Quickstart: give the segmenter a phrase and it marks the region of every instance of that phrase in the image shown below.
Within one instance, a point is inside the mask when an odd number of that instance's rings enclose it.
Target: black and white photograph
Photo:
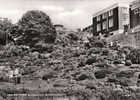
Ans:
[[[140,100],[140,0],[0,0],[0,100]]]

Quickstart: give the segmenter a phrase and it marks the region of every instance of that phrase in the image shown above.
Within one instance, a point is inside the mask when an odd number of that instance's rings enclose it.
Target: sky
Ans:
[[[130,2],[134,0],[0,0],[0,17],[5,17],[11,19],[13,23],[19,22],[18,21],[26,11],[31,10],[40,10],[44,12],[48,15],[49,15],[54,25],[55,24],[61,24],[68,28],[83,28],[90,25],[92,22],[92,15],[96,12],[113,4],[117,2]]]

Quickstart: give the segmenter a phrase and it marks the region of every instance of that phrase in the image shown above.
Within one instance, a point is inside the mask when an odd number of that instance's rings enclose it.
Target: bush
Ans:
[[[101,72],[103,71],[96,71],[98,72],[94,72],[96,73],[94,74],[97,80],[98,79],[102,79],[106,77],[106,74],[104,73]]]
[[[103,68],[108,67],[108,64],[104,62],[100,63],[99,63],[95,65],[96,67]]]
[[[105,76],[112,73],[113,72],[106,70],[99,70],[101,71],[96,71],[94,74],[97,79],[101,79],[107,77]]]
[[[109,53],[109,49],[103,49],[102,54],[103,56],[107,56]]]
[[[58,79],[54,82],[53,86],[56,87],[68,87],[69,86],[68,81],[69,80],[63,79]]]
[[[91,65],[91,64],[96,62],[96,57],[91,57],[87,59],[86,64]]]
[[[99,41],[95,41],[94,46],[97,47],[103,48],[105,45],[104,41],[98,40]]]
[[[126,59],[131,60],[132,63],[135,64],[140,64],[140,49],[133,49],[135,50],[131,50],[129,54],[126,58]]]
[[[88,50],[88,54],[91,55],[92,53],[95,54],[100,54],[101,53],[101,49],[99,48],[91,48]]]
[[[10,40],[11,38],[9,33],[11,32],[11,29],[13,25],[10,20],[6,18],[2,18],[1,20],[0,18],[0,44],[4,45],[9,42],[10,42]]]
[[[116,77],[124,77],[129,78],[133,77],[134,73],[132,70],[125,70],[127,71],[122,71],[116,74]]]
[[[79,39],[77,35],[73,33],[69,33],[68,36],[69,39],[74,40],[75,40],[75,41]]]
[[[34,50],[35,51],[41,52],[41,53],[45,51],[46,52],[51,53],[53,50],[53,44],[43,43],[45,42],[39,42],[41,43],[36,43],[34,47],[35,47]]]
[[[99,39],[96,37],[91,37],[93,38],[89,38],[89,46],[92,47],[97,47],[101,48],[106,47],[107,43],[108,42],[104,39]]]
[[[26,12],[18,23],[18,25],[23,32],[25,34],[20,34],[24,37],[22,39],[24,44],[31,46],[31,47],[35,45],[35,43],[40,42],[38,41],[42,40],[46,43],[53,43],[55,40],[56,36],[56,32],[54,27],[52,23],[51,22],[50,17],[43,12],[38,10],[33,10]]]
[[[0,50],[0,56],[1,58],[10,57],[17,56],[21,56],[25,55],[25,53],[27,52],[23,51],[22,46],[18,46],[9,44],[5,46]]]
[[[78,75],[75,75],[75,79],[78,81],[80,81],[88,79],[93,79],[94,78],[91,73],[87,72],[83,72]],[[78,74],[78,73],[77,72],[77,74]],[[73,74],[73,76],[74,76],[74,75]]]
[[[125,60],[125,65],[127,66],[131,66],[132,64],[131,60],[127,60],[126,62]]]
[[[122,61],[120,60],[115,60],[114,59],[113,64],[122,64]]]
[[[56,72],[52,71],[51,71],[49,72],[48,72],[44,75],[43,75],[42,79],[45,80],[51,79],[52,78],[56,78],[57,76],[56,77]]]

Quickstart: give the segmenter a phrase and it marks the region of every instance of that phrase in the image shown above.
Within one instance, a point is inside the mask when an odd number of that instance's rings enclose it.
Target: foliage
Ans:
[[[135,50],[131,50],[129,54],[130,55],[127,55],[126,59],[131,60],[132,63],[135,64],[140,64],[140,49],[133,49]]]
[[[113,64],[122,64],[121,60],[114,60]]]
[[[7,45],[3,47],[0,51],[0,58],[11,57],[18,56],[22,56],[24,55],[29,51],[23,48],[25,47],[21,46],[17,46],[12,44],[7,44]]]
[[[86,64],[91,65],[91,64],[96,62],[96,55],[95,57],[91,57],[87,59]]]
[[[93,38],[89,38],[89,46],[92,47],[97,47],[101,48],[106,47],[107,43],[108,42],[104,39],[99,39],[96,37],[91,37]]]
[[[54,27],[50,19],[50,17],[43,12],[38,10],[30,10],[32,11],[27,11],[22,17],[18,23],[18,25],[22,31],[23,33],[20,35],[23,36],[22,41],[23,39],[23,43],[30,46],[34,46],[35,44],[36,43],[40,41],[38,40],[42,40],[46,43],[53,43],[55,40],[56,36],[56,32]]]
[[[0,30],[5,32],[7,34],[10,32],[13,25],[9,19],[7,18],[1,18],[0,21]]]
[[[0,44],[4,45],[10,41],[7,40],[10,40],[10,35],[9,37],[11,30],[11,29],[13,25],[9,19],[5,18],[1,18],[0,21]]]
[[[45,80],[51,79],[52,78],[56,78],[56,74],[57,76],[56,72],[52,71],[47,70],[49,71],[44,75],[43,75],[42,79]]]
[[[129,78],[133,77],[134,72],[132,70],[128,70],[126,71],[122,71],[116,74],[116,77],[124,77]]]
[[[126,66],[131,66],[132,64],[131,60],[126,60],[125,63]]]
[[[72,39],[70,40],[75,40],[75,41],[79,39],[77,35],[73,33],[69,33],[68,36],[68,38]]]

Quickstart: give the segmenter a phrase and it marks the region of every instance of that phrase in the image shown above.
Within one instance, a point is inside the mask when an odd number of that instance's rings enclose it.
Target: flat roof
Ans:
[[[130,4],[132,10],[136,8],[140,7],[140,0],[134,0],[136,1],[132,1]]]
[[[117,7],[128,7],[129,9],[129,3],[116,3],[112,5],[97,12],[93,14],[93,17],[99,16],[99,15],[104,13],[108,11]]]

